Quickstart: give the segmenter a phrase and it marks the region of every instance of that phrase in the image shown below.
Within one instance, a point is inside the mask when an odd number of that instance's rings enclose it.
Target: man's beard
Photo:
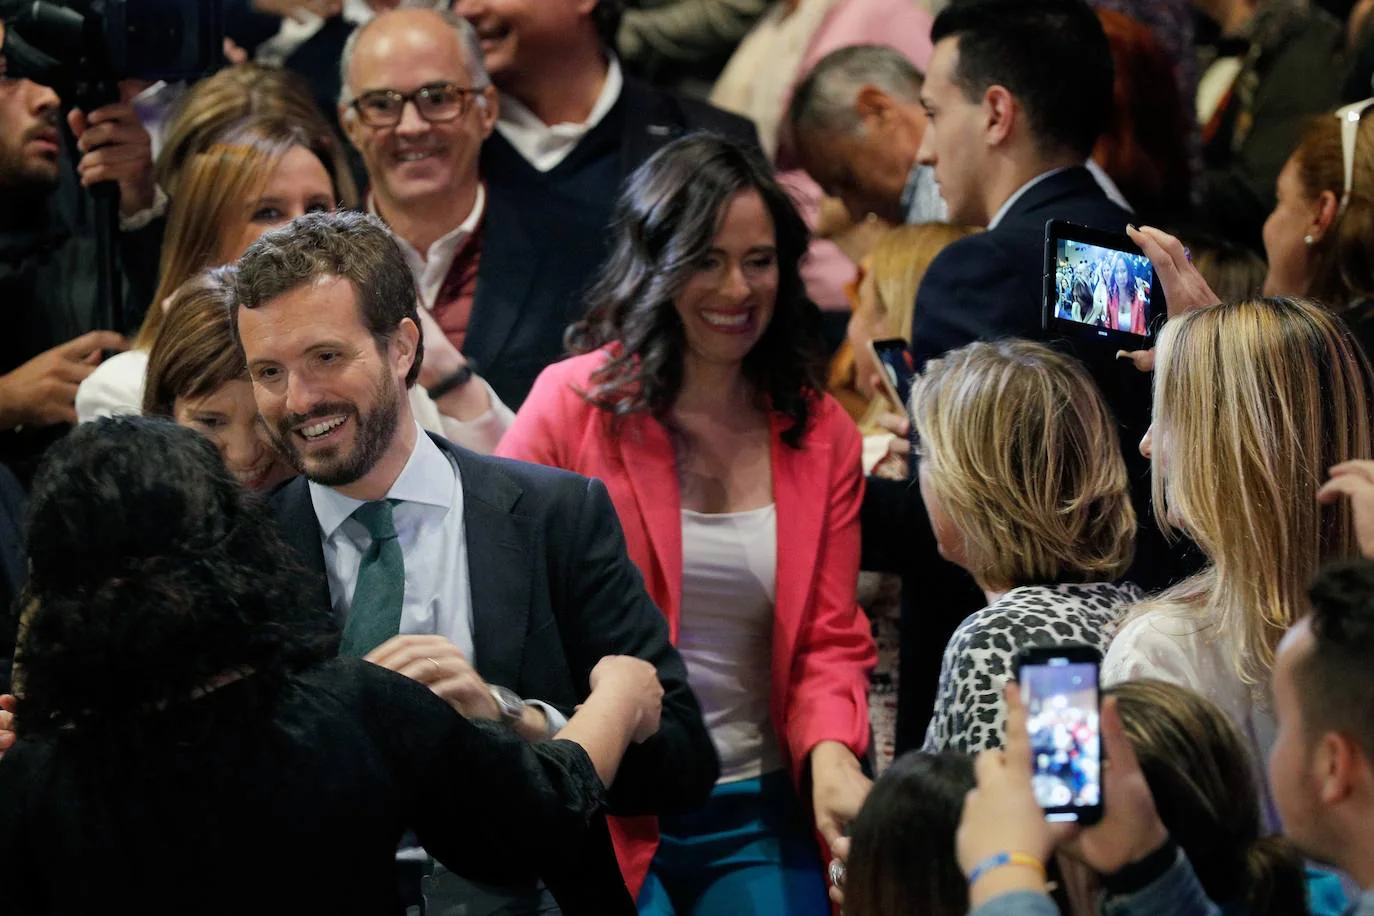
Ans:
[[[280,452],[296,470],[315,483],[332,487],[346,486],[356,482],[373,469],[391,444],[399,424],[399,391],[394,379],[382,371],[373,388],[373,407],[366,413],[360,412],[354,404],[339,402],[321,405],[308,413],[284,417],[270,435]],[[337,449],[312,457],[309,464],[296,445],[294,430],[304,423],[333,416],[350,417],[355,424],[354,441],[351,452],[343,457],[334,453]]]
[[[8,191],[32,195],[46,194],[52,191],[58,183],[62,159],[49,160],[38,157],[26,156],[24,151],[29,142],[52,126],[45,122],[34,126],[20,136],[14,145],[0,140],[0,187]]]

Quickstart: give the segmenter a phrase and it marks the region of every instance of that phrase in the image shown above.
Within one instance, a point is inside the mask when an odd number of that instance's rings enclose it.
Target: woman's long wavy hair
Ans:
[[[17,727],[22,736],[53,734],[129,738],[163,712],[183,708],[225,675],[250,674],[259,691],[304,664],[325,658],[333,629],[327,613],[318,607],[306,572],[285,560],[290,554],[264,504],[237,482],[207,438],[162,418],[118,417],[82,424],[51,449],[35,481],[27,531],[30,577],[22,599],[21,633],[16,657]]]
[[[1374,372],[1345,323],[1318,303],[1292,298],[1254,298],[1192,311],[1167,323],[1158,343],[1153,412],[1153,501],[1160,528],[1182,527],[1211,561],[1207,568],[1142,606],[1181,609],[1234,642],[1234,673],[1250,685],[1266,684],[1279,639],[1306,610],[1306,587],[1323,562],[1359,555],[1348,505],[1319,506],[1314,496],[1335,463],[1374,457]]]
[[[796,209],[762,157],[728,140],[704,133],[673,141],[645,162],[628,180],[616,206],[613,222],[615,237],[612,253],[588,296],[589,314],[569,328],[564,342],[574,355],[609,347],[612,357],[591,376],[587,400],[619,418],[643,412],[665,421],[681,390],[687,343],[674,302],[711,248],[727,205],[740,192],[758,192],[771,216],[775,230],[779,277],[774,314],[762,337],[744,359],[743,375],[753,387],[760,407],[782,414],[793,422],[781,438],[794,448],[800,445],[814,398],[825,389],[825,356],[818,308],[807,298],[798,266],[809,244],[809,233]]]

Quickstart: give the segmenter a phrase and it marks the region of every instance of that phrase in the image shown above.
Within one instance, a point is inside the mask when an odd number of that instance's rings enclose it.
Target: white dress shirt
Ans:
[[[613,54],[609,58],[607,74],[600,93],[586,120],[580,123],[566,122],[548,126],[525,105],[512,97],[504,94],[500,98],[500,111],[496,128],[509,143],[538,171],[547,172],[566,159],[585,135],[602,121],[620,96],[624,82],[622,70],[617,58]]]
[[[392,512],[405,567],[405,586],[399,634],[438,634],[456,645],[470,661],[476,664],[472,631],[472,605],[464,525],[463,492],[456,464],[416,424],[417,445],[385,498],[399,501]],[[311,481],[309,488],[315,513],[320,524],[331,603],[338,619],[346,618],[356,586],[360,563],[372,542],[363,525],[350,516],[363,502]]]
[[[1017,189],[999,208],[987,225],[988,230],[996,228],[1019,199],[1032,188],[1047,178],[1067,170],[1067,166],[1044,172],[1036,176]],[[1084,164],[1104,194],[1115,204],[1129,212],[1134,212],[1132,207],[1126,200],[1113,180],[1090,158]]]
[[[485,210],[485,187],[479,182],[472,211],[457,227],[435,241],[423,254],[406,240],[393,233],[411,270],[416,282],[421,304],[428,311],[433,312],[436,300],[456,256],[477,229]],[[372,214],[381,218],[375,206],[375,198],[369,195],[368,208]]]
[[[399,635],[438,635],[453,643],[476,668],[480,661],[475,653],[470,572],[467,554],[462,480],[455,461],[443,452],[417,424],[417,444],[385,498],[398,501],[393,510],[393,520],[404,562],[405,580]],[[355,591],[362,558],[372,541],[363,525],[350,516],[363,502],[312,481],[308,485],[315,514],[320,525],[331,605],[338,620],[346,618]],[[543,710],[548,721],[548,735],[554,735],[568,720],[555,708],[538,700],[526,699]]]

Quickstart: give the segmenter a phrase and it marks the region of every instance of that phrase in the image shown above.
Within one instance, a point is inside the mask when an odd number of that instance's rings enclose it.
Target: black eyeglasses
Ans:
[[[481,90],[450,83],[436,83],[423,86],[408,94],[389,89],[371,90],[360,95],[350,104],[364,124],[374,127],[390,127],[400,123],[407,102],[413,103],[420,117],[433,124],[451,121],[466,114],[471,105],[472,99],[481,97]]]

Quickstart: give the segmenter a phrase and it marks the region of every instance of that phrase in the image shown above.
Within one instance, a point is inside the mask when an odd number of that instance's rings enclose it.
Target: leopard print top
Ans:
[[[1141,591],[1132,584],[1091,583],[1017,587],[962,622],[946,647],[941,669],[937,705],[923,744],[926,751],[953,750],[970,754],[1001,746],[1005,712],[1001,696],[1003,685],[1014,676],[1016,655],[1025,647],[1074,643],[1089,644],[1105,654],[1112,637],[1123,622],[1128,606],[1140,599]]]

